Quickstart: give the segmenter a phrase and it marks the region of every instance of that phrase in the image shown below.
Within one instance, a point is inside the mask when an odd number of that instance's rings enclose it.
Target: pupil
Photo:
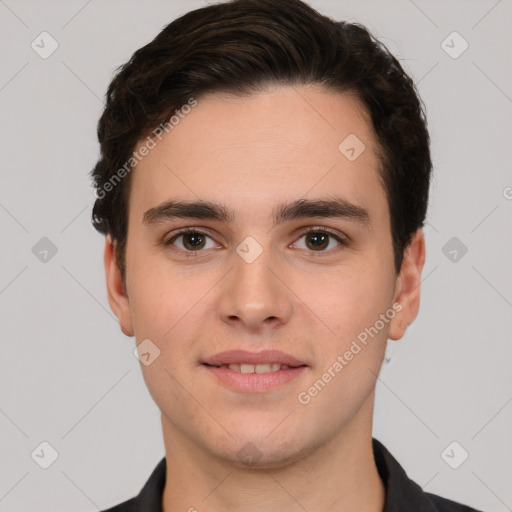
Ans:
[[[190,247],[196,248],[202,244],[202,236],[198,234],[190,234],[185,237],[186,242],[187,240],[187,245],[192,246]]]
[[[325,245],[325,243],[326,239],[327,241],[328,235],[321,233],[315,233],[317,234],[310,235],[310,240],[313,241],[312,245],[317,248],[323,246],[321,245]]]

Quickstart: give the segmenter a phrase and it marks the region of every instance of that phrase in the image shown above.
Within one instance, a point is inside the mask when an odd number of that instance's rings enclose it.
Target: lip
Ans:
[[[262,393],[281,387],[298,379],[308,369],[308,365],[289,354],[275,350],[264,350],[256,353],[240,350],[232,350],[216,354],[203,362],[203,366],[224,385],[233,390],[246,393]],[[272,372],[262,373],[242,373],[234,371],[227,367],[219,365],[241,364],[243,363],[252,364],[279,363],[289,367]]]
[[[278,350],[265,350],[258,352],[252,352],[241,350],[231,350],[215,354],[204,361],[202,363],[212,366],[217,366],[233,364],[240,364],[245,363],[254,365],[268,363],[278,363],[292,367],[297,367],[306,365],[306,363],[290,355]]]
[[[246,393],[259,393],[266,392],[297,380],[309,367],[305,366],[292,367],[271,372],[258,374],[259,373],[240,373],[232,370],[226,367],[209,366],[203,365],[206,369],[218,379],[223,384],[229,388],[236,391]]]

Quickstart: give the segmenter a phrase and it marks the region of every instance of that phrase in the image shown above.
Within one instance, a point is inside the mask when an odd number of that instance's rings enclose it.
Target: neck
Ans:
[[[166,483],[162,501],[163,512],[215,512],[234,509],[240,512],[276,512],[284,510],[311,511],[315,510],[353,512],[382,512],[385,498],[385,490],[374,461],[371,432],[373,400],[369,400],[350,423],[329,441],[311,449],[309,454],[290,464],[281,467],[265,469],[243,468],[208,452],[200,447],[183,433],[176,429],[162,416],[167,465]]]

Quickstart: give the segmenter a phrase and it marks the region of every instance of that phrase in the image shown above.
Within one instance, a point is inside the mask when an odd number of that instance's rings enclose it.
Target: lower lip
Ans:
[[[264,392],[282,386],[299,378],[307,368],[306,366],[295,367],[264,373],[246,373],[236,372],[228,368],[202,365],[208,370],[214,374],[222,383],[237,391],[244,392]]]

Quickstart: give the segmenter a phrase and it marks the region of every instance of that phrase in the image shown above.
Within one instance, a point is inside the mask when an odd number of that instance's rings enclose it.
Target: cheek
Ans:
[[[323,332],[316,345],[317,364],[307,388],[301,390],[303,394],[297,400],[306,407],[310,417],[323,418],[325,428],[339,428],[340,423],[347,422],[354,417],[365,400],[372,394],[384,355],[390,318],[386,317],[386,321],[382,321],[380,315],[386,313],[390,307],[388,303],[389,283],[377,274],[370,277],[370,273],[357,276],[352,272],[351,278],[340,279],[335,283],[325,284],[324,293],[315,296],[311,295],[303,302],[316,305],[315,320],[319,325],[317,332]],[[319,317],[329,329],[321,327]]]
[[[195,369],[201,346],[197,341],[202,339],[207,335],[210,339],[215,307],[209,295],[205,296],[206,292],[214,287],[219,278],[214,275],[195,276],[188,270],[178,272],[169,270],[170,266],[165,263],[151,266],[139,264],[134,260],[134,268],[140,269],[133,273],[130,291],[131,295],[130,305],[135,335],[138,343],[148,338],[158,348],[159,356],[151,366],[141,366],[149,388],[157,389],[165,383],[172,388],[179,386],[167,373],[166,369],[182,383],[187,383]]]
[[[386,310],[390,307],[389,300],[392,293],[392,278],[384,269],[378,269],[369,264],[357,268],[353,266],[328,275],[323,278],[317,276],[315,280],[315,286],[306,286],[301,290],[300,295],[316,319],[319,324],[325,324],[322,330],[325,335],[324,340],[332,339],[332,343],[327,342],[333,349],[340,350],[361,332],[373,325]]]
[[[135,334],[138,341],[148,338],[155,342],[158,346],[161,346],[166,332],[171,328],[176,321],[175,318],[180,312],[176,310],[168,294],[162,293],[161,286],[155,282],[155,287],[150,279],[142,279],[132,284],[130,303]]]
[[[153,340],[160,346],[164,344],[174,328],[187,313],[195,302],[199,300],[200,294],[196,287],[190,285],[189,279],[184,273],[171,272],[171,265],[160,255],[155,252],[151,253],[146,249],[139,248],[134,245],[127,250],[127,264],[128,288],[131,314],[135,332],[138,342],[147,337]]]

